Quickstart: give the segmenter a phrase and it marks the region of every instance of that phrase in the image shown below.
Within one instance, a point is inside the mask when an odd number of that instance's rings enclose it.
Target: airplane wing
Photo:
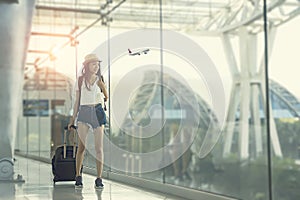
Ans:
[[[139,55],[140,55],[140,52],[136,52],[134,53],[130,53],[128,54],[132,56]]]
[[[146,49],[142,51],[144,54],[147,54],[150,50],[151,49]]]

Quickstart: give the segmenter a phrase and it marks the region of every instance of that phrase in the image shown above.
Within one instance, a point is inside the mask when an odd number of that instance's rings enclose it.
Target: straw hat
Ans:
[[[101,61],[96,54],[89,54],[85,56],[83,64],[85,65],[91,62],[96,61],[101,62]]]

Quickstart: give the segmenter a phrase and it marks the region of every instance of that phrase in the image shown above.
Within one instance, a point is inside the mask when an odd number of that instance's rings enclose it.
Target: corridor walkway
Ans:
[[[0,200],[73,200],[83,200],[81,199],[89,200],[184,200],[181,198],[172,197],[162,194],[154,193],[115,182],[108,180],[104,180],[105,189],[101,191],[96,191],[94,188],[94,183],[95,177],[91,175],[83,174],[84,188],[81,190],[74,190],[74,182],[63,182],[57,183],[54,187],[52,180],[51,164],[41,162],[21,157],[16,157],[15,168],[15,174],[21,174],[26,183],[6,183],[0,182]]]

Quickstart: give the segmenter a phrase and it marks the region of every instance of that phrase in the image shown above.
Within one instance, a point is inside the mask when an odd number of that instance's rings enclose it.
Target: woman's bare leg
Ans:
[[[87,136],[89,127],[85,124],[81,123],[78,123],[78,147],[76,157],[76,176],[81,176],[81,169],[84,157],[85,147],[85,143]]]
[[[103,151],[103,139],[104,129],[104,125],[102,125],[102,126],[95,129],[94,132],[94,139],[95,145],[96,159],[97,173],[97,177],[101,178],[103,169],[103,162],[104,158]]]

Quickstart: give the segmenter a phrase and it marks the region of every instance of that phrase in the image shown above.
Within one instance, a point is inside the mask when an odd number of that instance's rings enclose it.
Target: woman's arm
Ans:
[[[76,95],[74,104],[73,109],[73,114],[69,122],[68,128],[70,129],[70,126],[73,125],[74,125],[75,121],[79,108],[79,100],[80,96],[79,91],[76,91]]]

